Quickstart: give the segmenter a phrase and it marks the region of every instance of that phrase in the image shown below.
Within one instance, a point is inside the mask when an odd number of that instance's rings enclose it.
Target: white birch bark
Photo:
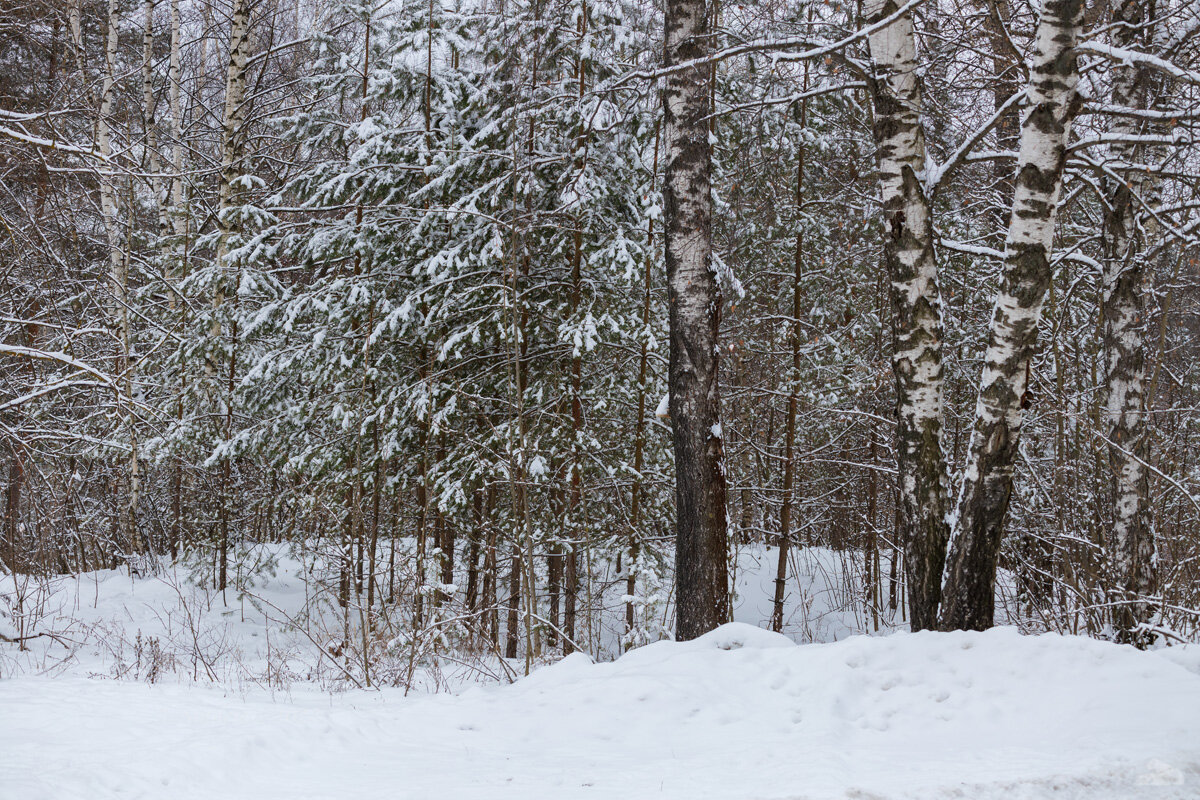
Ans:
[[[1114,630],[1120,640],[1144,646],[1152,639],[1142,627],[1150,620],[1154,608],[1147,598],[1154,590],[1154,541],[1148,518],[1148,474],[1144,464],[1148,456],[1148,434],[1145,415],[1145,296],[1148,277],[1145,246],[1158,227],[1150,216],[1140,212],[1139,203],[1155,204],[1160,178],[1124,165],[1151,161],[1162,149],[1124,141],[1111,146],[1109,154],[1120,179],[1106,181],[1105,250],[1102,308],[1105,378],[1103,416],[1104,432],[1108,440],[1111,470],[1111,527],[1107,543],[1111,573]],[[1112,0],[1113,44],[1121,49],[1154,44],[1155,0]],[[1157,74],[1146,67],[1120,64],[1113,67],[1112,105],[1146,111],[1166,88]],[[1110,130],[1124,139],[1154,133],[1157,126],[1132,116],[1116,115]]]
[[[246,71],[249,45],[249,0],[234,0],[230,19],[229,62],[226,72],[225,97],[221,131],[221,168],[218,192],[218,240],[216,256],[217,277],[213,301],[215,310],[224,304],[227,284],[232,284],[235,299],[237,276],[231,276],[228,261],[229,239],[235,228],[231,215],[234,204],[234,181],[240,176],[245,112]],[[232,467],[230,456],[222,457],[220,483],[221,493],[218,587],[224,591],[227,581],[227,556],[229,544],[229,521],[232,499],[230,492]],[[219,391],[223,394],[221,409],[224,420],[224,441],[231,442],[233,435],[233,407],[236,378],[236,360],[237,330],[234,322],[229,333],[228,362],[225,366],[224,385]],[[219,347],[224,334],[221,315],[219,311],[213,315],[211,335],[215,346]]]
[[[195,88],[194,93],[197,100],[200,104],[204,104],[209,74],[209,46],[210,32],[213,26],[211,0],[201,0],[201,26],[203,32],[197,43],[197,67],[195,77]]]
[[[225,269],[229,235],[233,230],[228,216],[234,200],[233,181],[240,175],[240,156],[242,132],[245,116],[246,67],[248,59],[249,31],[249,9],[247,0],[235,0],[231,13],[229,48],[229,61],[226,72],[225,98],[221,129],[221,168],[218,192],[218,213],[217,222],[220,235],[218,242],[217,262],[221,271]]]
[[[128,340],[126,329],[128,318],[125,297],[126,284],[117,216],[116,196],[111,168],[112,146],[111,118],[113,109],[115,80],[114,75],[118,41],[117,15],[116,0],[107,0],[107,30],[105,40],[105,64],[102,82],[99,113],[97,124],[97,146],[104,162],[99,173],[101,212],[109,258],[109,277],[113,299],[112,313],[117,325],[119,340],[124,343]],[[124,369],[124,353],[121,362],[118,372]]]
[[[897,443],[899,479],[899,525],[909,583],[910,622],[914,630],[936,628],[948,530],[946,520],[947,477],[943,445],[943,386],[941,305],[929,207],[923,184],[926,167],[926,152],[921,120],[923,98],[911,14],[906,14],[868,37],[873,69],[870,83],[874,102],[874,126],[883,215],[888,233],[884,252],[891,286],[894,378],[897,392]],[[873,25],[897,12],[901,4],[893,0],[871,0],[864,7],[866,24]]]
[[[973,427],[947,565],[940,625],[945,629],[985,629],[993,625],[995,576],[1027,395],[1030,370],[1043,305],[1052,277],[1050,262],[1057,199],[1061,189],[1070,125],[1078,109],[1078,69],[1074,50],[1082,23],[1084,0],[1045,0],[1036,34],[1036,42],[1021,129],[1017,177],[1005,251],[1004,272],[996,300]]]
[[[188,217],[185,209],[183,172],[184,148],[182,131],[183,127],[181,46],[181,32],[179,0],[171,0],[170,13],[170,49],[168,79],[168,102],[171,145],[170,183],[166,199],[167,209],[166,216],[174,242],[167,245],[175,251],[175,256],[167,260],[169,271],[167,276],[170,289],[170,301],[172,308],[180,304],[174,283],[185,276],[186,240],[188,229]]]
[[[115,88],[115,67],[118,43],[118,16],[116,0],[108,0],[105,43],[105,58],[97,126],[97,145],[103,160],[99,175],[101,211],[109,258],[109,279],[112,296],[112,316],[120,349],[117,359],[116,372],[124,395],[127,399],[132,393],[132,383],[130,351],[131,337],[128,290],[128,264],[122,244],[115,188],[113,184],[111,119],[113,112]],[[136,430],[132,416],[126,413],[131,448],[129,457],[126,505],[123,514],[131,552],[137,554],[141,549],[136,517],[140,491],[139,458]],[[72,7],[72,36],[77,35],[79,22],[76,7]]]
[[[154,108],[155,104],[153,74],[154,38],[154,9],[156,0],[145,0],[144,7],[142,83],[142,92],[144,139],[148,168],[151,175],[151,185],[159,218],[159,236],[161,237],[167,232],[167,197],[163,190],[162,164],[158,150],[157,133],[154,121]]]
[[[76,66],[81,80],[86,81],[86,77],[81,19],[81,8],[82,0],[73,0],[68,9],[68,25],[73,54],[76,62]]]
[[[170,118],[170,133],[172,146],[168,217],[172,229],[174,257],[167,260],[167,280],[169,292],[169,303],[172,310],[178,309],[177,330],[186,328],[187,308],[182,304],[175,282],[186,275],[186,238],[188,223],[184,207],[183,162],[184,147],[182,137],[181,30],[179,0],[170,0],[170,54],[168,78],[168,102]],[[173,558],[182,542],[184,530],[183,491],[183,467],[177,462],[173,468],[171,497],[172,529],[170,547]],[[183,389],[189,376],[182,370],[179,374],[180,385],[175,408],[176,420],[181,422],[184,416]]]
[[[174,234],[181,239],[186,231],[186,223],[183,213],[183,160],[181,84],[181,33],[179,0],[171,0],[170,13],[170,51],[168,96],[172,144],[172,168],[170,194],[170,202],[172,209],[171,220]]]

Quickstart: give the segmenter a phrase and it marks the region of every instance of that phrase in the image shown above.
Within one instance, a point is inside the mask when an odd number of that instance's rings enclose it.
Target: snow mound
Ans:
[[[715,647],[722,650],[731,650],[744,648],[763,649],[786,647],[795,647],[794,642],[781,634],[767,631],[750,624],[734,622],[722,626],[696,639],[694,643],[706,647]]]
[[[850,638],[837,643],[796,646],[745,625],[729,625],[692,642],[652,644],[607,664],[572,657],[507,687],[472,688],[460,695],[404,696],[398,691],[328,695],[299,690],[284,698],[255,693],[232,697],[210,688],[63,679],[20,678],[0,683],[0,773],[13,797],[49,799],[142,797],[295,800],[352,795],[405,798],[545,798],[650,797],[735,800],[771,798],[1076,798],[1081,799],[1200,798],[1200,677],[1172,658],[1082,638],[1049,635],[1026,637],[1009,628],[980,633],[926,633]]]

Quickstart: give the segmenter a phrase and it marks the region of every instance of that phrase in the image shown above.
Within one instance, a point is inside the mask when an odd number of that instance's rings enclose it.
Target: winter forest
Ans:
[[[0,770],[22,797],[327,798],[350,791],[403,797],[976,798],[1198,798],[1200,778],[1200,2],[1181,0],[0,0]]]

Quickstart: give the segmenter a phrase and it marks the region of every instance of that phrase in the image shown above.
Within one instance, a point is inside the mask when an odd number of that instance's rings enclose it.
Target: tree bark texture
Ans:
[[[1116,596],[1112,597],[1114,629],[1119,640],[1143,646],[1149,642],[1143,626],[1150,621],[1154,607],[1146,599],[1155,590],[1154,543],[1148,520],[1148,473],[1144,465],[1149,455],[1145,407],[1145,328],[1144,299],[1147,281],[1145,235],[1158,226],[1139,213],[1139,203],[1154,203],[1158,178],[1130,165],[1152,161],[1151,148],[1130,142],[1116,142],[1109,151],[1119,178],[1106,181],[1107,207],[1104,223],[1105,257],[1101,309],[1105,373],[1103,419],[1111,471],[1111,527],[1107,546]],[[1153,47],[1155,3],[1151,0],[1112,0],[1113,45],[1124,48]],[[1151,108],[1157,75],[1144,66],[1115,65],[1113,69],[1112,105],[1142,110]],[[1158,132],[1133,116],[1114,116],[1112,132],[1130,137]]]
[[[241,173],[243,130],[245,119],[246,70],[248,61],[250,12],[248,0],[235,0],[231,10],[229,43],[230,53],[226,74],[225,97],[221,131],[221,168],[218,192],[217,228],[219,233],[216,260],[219,277],[214,295],[214,307],[220,307],[225,301],[226,280],[229,237],[235,230],[230,216],[235,200],[234,182]],[[230,517],[233,505],[231,456],[225,455],[222,459],[220,474],[219,544],[218,587],[223,591],[227,585],[228,553],[230,542]],[[237,334],[235,320],[230,329],[226,387],[222,403],[225,442],[233,441],[233,408],[236,379],[236,350]],[[214,314],[212,334],[214,341],[221,341],[223,334],[220,317]]]
[[[679,640],[693,639],[728,620],[726,494],[719,409],[718,360],[718,330],[721,300],[719,286],[711,262],[711,153],[708,119],[710,113],[712,72],[706,64],[673,72],[667,78],[664,97],[666,167],[664,189],[665,242],[670,328],[669,384],[676,476],[677,533],[676,538],[676,633]],[[711,10],[706,0],[667,0],[665,58],[668,67],[706,56],[710,50],[709,25]]]
[[[911,13],[869,36],[873,67],[871,85],[874,101],[874,130],[886,232],[885,258],[891,289],[893,350],[892,362],[897,395],[896,416],[897,459],[899,475],[899,524],[909,588],[910,622],[914,630],[936,628],[948,531],[946,518],[948,481],[943,446],[943,324],[929,203],[922,180],[926,170],[926,148],[921,124],[922,96]],[[876,23],[895,13],[902,4],[894,0],[874,0],[865,7],[867,24]]]
[[[989,334],[989,338],[946,573],[940,626],[944,629],[982,630],[993,626],[995,579],[1005,518],[1011,494],[1016,457],[1041,313],[1052,276],[1050,260],[1057,200],[1061,189],[1070,125],[1078,109],[1076,44],[1083,16],[1083,0],[1045,0],[1039,23],[1021,131],[1016,184],[1005,250],[1005,264]]]
[[[802,141],[798,149],[795,195],[797,228],[793,253],[792,313],[790,337],[791,355],[790,388],[788,393],[787,412],[785,427],[785,448],[782,503],[780,513],[778,550],[770,627],[774,632],[781,632],[783,626],[794,488],[796,467],[795,446],[801,355],[802,331],[800,318],[803,298],[802,289],[804,258],[804,238],[801,226],[803,209],[806,147]],[[807,99],[801,102],[800,123],[802,129],[807,127]],[[807,92],[809,87],[809,65],[805,63],[802,91]]]

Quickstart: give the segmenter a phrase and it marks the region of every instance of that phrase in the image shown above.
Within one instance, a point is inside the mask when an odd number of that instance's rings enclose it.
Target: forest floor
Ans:
[[[261,587],[258,605],[211,612],[228,621],[221,636],[193,622],[187,592],[168,581],[111,576],[75,582],[75,618],[85,619],[82,597],[91,592],[92,610],[120,608],[143,635],[128,642],[113,616],[59,629],[59,636],[89,641],[68,660],[52,655],[58,643],[39,638],[24,656],[4,644],[0,664],[0,796],[33,800],[103,800],[113,798],[260,800],[331,800],[338,797],[448,799],[672,798],[905,800],[918,798],[1127,800],[1200,798],[1200,648],[1174,647],[1147,653],[1081,637],[1021,635],[1011,627],[985,633],[853,635],[834,642],[801,644],[743,622],[730,624],[692,643],[654,643],[602,664],[578,653],[510,683],[444,675],[407,694],[400,688],[335,690],[301,673],[304,659],[262,653],[265,638],[286,651],[299,646],[255,608],[295,608],[304,591],[286,594],[283,580]],[[191,629],[212,664],[154,664],[184,656],[169,651]],[[96,633],[106,631],[123,643],[98,650]],[[263,664],[289,674],[254,680]],[[212,657],[222,648],[242,659]]]

